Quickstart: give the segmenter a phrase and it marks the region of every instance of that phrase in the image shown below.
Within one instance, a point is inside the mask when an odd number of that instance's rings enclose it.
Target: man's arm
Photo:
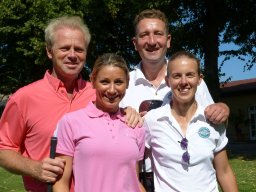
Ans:
[[[137,111],[133,108],[128,106],[129,107],[127,107],[123,109],[125,114],[126,123],[128,126],[133,128],[136,127],[137,124],[140,128],[143,124],[144,120]]]
[[[205,115],[207,119],[211,122],[215,124],[218,124],[227,123],[230,111],[228,106],[224,103],[218,102],[220,103],[215,103],[210,105],[205,108]]]
[[[227,123],[230,111],[228,106],[225,104],[220,102],[218,103],[214,103],[207,86],[204,80],[203,79],[197,89],[196,96],[196,100],[201,106],[205,107],[205,115],[207,119],[211,122],[215,124],[218,124]]]
[[[41,161],[37,161],[24,157],[19,153],[13,150],[1,149],[0,152],[0,166],[9,171],[16,174],[23,175],[28,175],[34,178],[43,182],[51,183],[56,181],[57,176],[63,173],[64,168],[65,164],[65,160],[58,158],[54,159],[46,158]]]

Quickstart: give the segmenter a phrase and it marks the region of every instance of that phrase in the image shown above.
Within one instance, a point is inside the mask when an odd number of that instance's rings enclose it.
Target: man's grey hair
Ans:
[[[54,43],[54,35],[56,31],[57,30],[64,27],[66,28],[75,29],[81,30],[81,31],[84,35],[85,42],[87,48],[89,44],[91,39],[91,35],[89,30],[87,26],[80,17],[76,16],[60,16],[62,17],[55,18],[49,21],[49,22],[46,28],[45,29],[45,39],[46,45],[48,49],[51,49]]]

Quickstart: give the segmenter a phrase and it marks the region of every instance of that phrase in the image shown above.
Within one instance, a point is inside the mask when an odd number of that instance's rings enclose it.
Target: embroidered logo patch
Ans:
[[[208,138],[210,135],[210,130],[206,127],[201,127],[198,132],[199,136],[202,138]]]

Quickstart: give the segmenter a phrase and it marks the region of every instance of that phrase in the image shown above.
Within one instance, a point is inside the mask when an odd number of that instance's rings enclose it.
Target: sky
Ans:
[[[233,58],[227,61],[226,60],[222,68],[222,73],[223,71],[226,75],[223,77],[221,77],[220,81],[224,81],[228,78],[231,77],[231,81],[241,80],[246,79],[256,78],[256,66],[253,66],[250,71],[246,70],[245,72],[244,69],[245,62],[242,61],[236,58]],[[220,50],[224,50],[237,49],[237,48],[235,45],[231,44],[224,44],[220,46]],[[219,59],[219,63],[220,63],[224,60],[223,59],[221,56]]]

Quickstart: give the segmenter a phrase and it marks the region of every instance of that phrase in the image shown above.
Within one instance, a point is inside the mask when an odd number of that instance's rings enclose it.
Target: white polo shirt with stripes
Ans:
[[[186,135],[183,134],[179,125],[175,118],[171,114],[170,104],[167,104],[159,108],[152,110],[145,115],[146,137],[146,147],[151,148],[153,160],[153,166],[155,190],[157,192],[166,192],[177,191],[184,192],[188,191],[199,192],[213,192],[218,191],[218,187],[215,170],[213,164],[214,155],[225,147],[228,141],[226,134],[226,128],[222,125],[210,125],[206,120],[204,114],[204,108],[199,106],[195,114],[192,118],[188,125]],[[182,156],[185,151],[181,146],[180,142],[184,136],[188,142],[187,150],[190,156],[190,160],[189,165],[182,160]]]

